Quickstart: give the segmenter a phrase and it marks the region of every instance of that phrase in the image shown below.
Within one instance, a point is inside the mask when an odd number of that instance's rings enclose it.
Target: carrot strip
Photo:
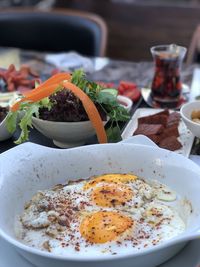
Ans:
[[[57,73],[41,84],[36,88],[30,91],[31,92],[26,92],[22,95],[27,96],[32,95],[33,91],[34,92],[40,91],[43,88],[52,84],[59,83],[63,81],[64,80],[71,80],[71,76],[70,73]]]
[[[26,96],[17,102],[11,107],[11,111],[17,111],[19,108],[21,102],[29,101],[32,102],[36,102],[50,95],[55,92],[56,88],[60,85],[61,85],[65,88],[63,89],[67,89],[73,92],[76,97],[79,98],[82,103],[87,114],[96,132],[99,143],[107,143],[107,137],[103,123],[99,113],[95,105],[91,99],[78,87],[72,83],[66,80],[63,81],[62,84],[57,83],[51,84],[47,79],[45,86],[44,83],[43,83],[39,90],[33,90]]]
[[[48,86],[47,86],[43,88],[39,91],[32,92],[32,94],[30,94],[27,96],[26,96],[18,101],[11,107],[11,111],[17,111],[19,109],[20,103],[28,101],[32,102],[36,102],[44,98],[49,96],[50,95],[55,92],[56,88],[60,85],[58,84],[53,84]]]
[[[41,93],[41,97],[43,94],[43,97],[38,100],[36,97],[35,101],[38,101],[43,98],[49,96],[48,92],[50,91],[47,88],[49,86],[54,86],[54,91],[52,91],[52,94],[55,90],[57,86],[58,87],[61,82],[66,79],[69,80],[71,80],[71,75],[68,73],[59,73],[54,75],[34,89],[29,92],[24,93],[24,98],[23,98],[13,105],[11,108],[12,111],[17,111],[15,110],[19,109],[19,103],[31,100],[30,101],[34,102],[34,95],[38,96],[38,93]],[[51,93],[51,88],[50,90]],[[28,97],[30,96],[31,98]],[[47,92],[47,96],[46,94]]]
[[[88,97],[88,95],[84,93],[81,89],[72,83],[67,81],[64,81],[63,84],[64,88],[69,90],[73,92],[75,96],[79,98],[80,99],[89,118],[93,126],[96,131],[97,136],[99,143],[107,143],[107,137],[103,123],[99,113],[95,105],[92,100]]]

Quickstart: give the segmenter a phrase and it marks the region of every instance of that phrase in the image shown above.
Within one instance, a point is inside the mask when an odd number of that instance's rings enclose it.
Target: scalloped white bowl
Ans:
[[[200,169],[195,163],[184,157],[175,153],[156,147],[149,139],[141,136],[131,138],[123,143],[86,146],[72,149],[53,149],[30,143],[26,143],[18,146],[0,155],[0,208],[1,212],[0,221],[0,235],[17,249],[20,254],[34,265],[40,267],[81,267],[134,267],[151,267],[156,266],[167,260],[178,252],[187,242],[200,236],[200,196],[199,192],[200,184]],[[64,183],[68,180],[84,178],[94,175],[100,175],[106,173],[133,173],[151,179],[155,179],[169,186],[178,193],[179,196],[177,209],[181,212],[188,206],[192,209],[192,213],[185,217],[186,227],[185,232],[174,238],[153,247],[142,249],[138,252],[124,251],[119,251],[117,255],[104,255],[98,256],[92,253],[85,255],[76,252],[67,256],[58,256],[52,254],[26,245],[16,238],[14,228],[14,219],[17,215],[21,214],[25,203],[39,190],[47,189],[58,183]]]

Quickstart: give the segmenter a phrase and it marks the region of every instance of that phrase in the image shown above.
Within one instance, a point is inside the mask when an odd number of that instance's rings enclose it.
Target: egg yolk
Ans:
[[[137,176],[132,174],[107,174],[100,176],[96,177],[88,182],[84,185],[84,189],[86,190],[92,187],[101,182],[112,183],[125,183],[136,180],[137,178]]]
[[[88,241],[92,243],[104,243],[115,240],[123,233],[127,230],[131,228],[133,225],[133,220],[130,218],[124,215],[117,212],[109,211],[99,211],[86,216],[82,221],[80,225],[80,232],[82,236],[83,237]]]
[[[130,187],[127,186],[122,184],[104,184],[106,185],[98,186],[95,188],[94,189],[91,196],[92,198],[92,200],[96,205],[104,207],[114,207],[118,205],[125,205],[125,203],[131,200],[133,196],[133,193]]]

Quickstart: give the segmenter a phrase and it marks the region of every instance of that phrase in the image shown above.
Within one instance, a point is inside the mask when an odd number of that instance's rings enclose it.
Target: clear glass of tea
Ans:
[[[158,45],[151,48],[151,52],[154,59],[155,65],[155,71],[152,83],[151,90],[151,97],[156,101],[161,103],[165,103],[178,102],[180,98],[182,90],[182,86],[180,74],[181,65],[187,50],[185,47],[180,46],[173,44],[168,45]]]

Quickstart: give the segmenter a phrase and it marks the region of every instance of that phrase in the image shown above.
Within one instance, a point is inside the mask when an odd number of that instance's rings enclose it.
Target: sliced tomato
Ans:
[[[125,81],[121,80],[118,88],[119,94],[129,97],[131,99],[136,102],[137,101],[138,101],[141,95],[141,94],[136,84],[131,82]]]
[[[122,94],[126,91],[125,90],[123,86],[119,86],[118,89],[119,94],[124,95]]]
[[[131,89],[124,91],[123,95],[127,97],[128,97],[135,102],[136,102],[140,99],[141,95],[141,91],[140,93],[139,89],[135,88],[136,89],[129,90]]]
[[[137,88],[137,85],[135,83],[127,81],[122,80],[122,82],[121,80],[119,86],[123,87],[125,90],[128,89],[132,89]]]
[[[125,81],[122,80],[122,82],[121,80],[118,88],[119,93],[122,94],[127,90],[132,90],[137,88],[137,85],[136,84],[131,82]]]

